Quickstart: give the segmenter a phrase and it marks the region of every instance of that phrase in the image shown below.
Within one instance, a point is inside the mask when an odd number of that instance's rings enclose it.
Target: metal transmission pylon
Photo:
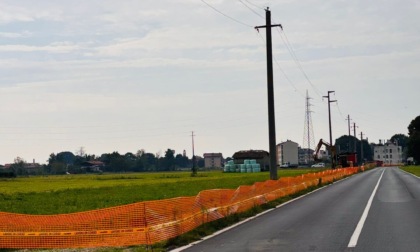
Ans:
[[[312,159],[312,155],[311,148],[315,148],[315,141],[313,129],[312,124],[311,113],[312,113],[311,109],[310,109],[312,105],[309,100],[313,99],[308,95],[308,91],[306,91],[306,95],[305,114],[304,133],[303,140],[303,144],[302,148],[305,154],[305,163],[310,164]]]

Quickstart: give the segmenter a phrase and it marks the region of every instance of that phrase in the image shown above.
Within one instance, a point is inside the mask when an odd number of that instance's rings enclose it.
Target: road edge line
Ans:
[[[277,206],[275,208],[269,209],[258,214],[254,216],[248,218],[242,221],[225,228],[203,238],[197,241],[196,241],[184,246],[170,250],[172,252],[180,252],[193,246],[212,238],[218,235],[228,231],[236,227],[259,217],[277,209],[309,195],[318,191],[329,187],[337,183],[343,182],[344,181],[356,175],[360,174],[361,173],[358,173],[354,174],[334,182],[321,187],[302,195],[298,197],[292,199]]]

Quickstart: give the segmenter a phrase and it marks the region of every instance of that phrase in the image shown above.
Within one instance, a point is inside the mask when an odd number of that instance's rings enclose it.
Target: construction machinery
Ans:
[[[353,152],[344,152],[337,155],[336,148],[337,147],[333,146],[327,142],[326,142],[322,139],[321,138],[314,152],[313,157],[316,162],[321,161],[321,160],[318,156],[320,150],[323,145],[325,146],[331,156],[332,164],[332,168],[337,167],[351,167],[356,164],[357,164],[357,153]]]
[[[321,138],[314,152],[313,157],[313,159],[317,162],[322,160],[318,157],[318,155],[320,150],[323,145],[325,146],[331,156],[332,163],[332,167],[335,167],[336,163],[336,150],[335,146],[333,146],[327,142],[326,142],[322,139]]]

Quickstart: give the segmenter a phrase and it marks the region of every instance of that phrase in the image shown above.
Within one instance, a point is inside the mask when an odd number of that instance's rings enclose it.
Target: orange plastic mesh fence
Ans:
[[[224,189],[206,190],[193,197],[182,197],[163,200],[150,201],[103,209],[70,214],[48,215],[29,215],[0,212],[0,248],[81,248],[113,246],[148,245],[172,238],[189,231],[205,223],[225,217],[231,214],[242,212],[256,206],[322,183],[327,183],[358,172],[361,168],[356,167],[330,170],[315,173],[302,175],[295,177],[287,177],[276,180],[268,180],[264,182],[258,182],[251,186],[241,186],[235,190],[231,189]]]

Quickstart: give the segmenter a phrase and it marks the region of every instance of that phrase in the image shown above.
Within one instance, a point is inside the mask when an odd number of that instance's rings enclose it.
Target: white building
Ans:
[[[402,147],[397,145],[391,141],[387,141],[383,146],[381,143],[377,146],[374,146],[374,160],[382,161],[385,164],[398,164],[402,163]]]
[[[205,168],[222,168],[223,166],[223,157],[222,153],[204,153],[204,163]]]
[[[298,145],[298,144],[292,141],[288,140],[285,142],[283,142],[277,145],[277,164],[281,165],[282,164],[289,164],[293,166],[297,166],[299,164]]]

